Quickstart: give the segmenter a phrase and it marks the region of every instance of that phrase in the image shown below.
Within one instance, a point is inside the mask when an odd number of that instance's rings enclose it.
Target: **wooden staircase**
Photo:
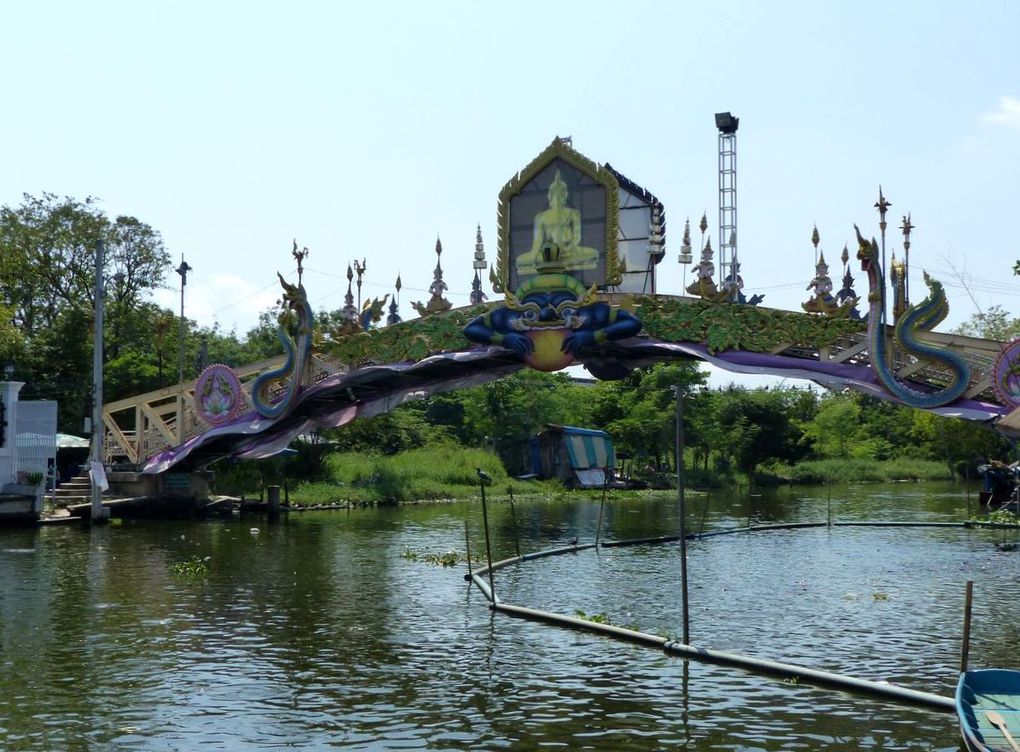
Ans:
[[[68,516],[68,508],[75,505],[90,504],[92,497],[92,485],[90,476],[86,474],[76,476],[70,480],[60,484],[55,491],[47,494],[46,498],[52,505],[52,515],[57,517]]]

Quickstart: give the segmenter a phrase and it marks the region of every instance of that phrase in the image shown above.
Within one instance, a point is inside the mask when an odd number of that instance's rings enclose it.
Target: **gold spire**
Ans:
[[[892,206],[891,202],[887,201],[883,194],[881,184],[879,190],[879,199],[874,206],[879,211],[880,217],[880,229],[884,232],[887,226],[886,220],[885,218],[888,208]]]

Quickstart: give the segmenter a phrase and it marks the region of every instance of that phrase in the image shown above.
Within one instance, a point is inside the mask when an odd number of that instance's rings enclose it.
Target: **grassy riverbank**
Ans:
[[[493,496],[507,495],[507,488],[512,487],[515,495],[562,492],[563,488],[559,483],[510,479],[498,457],[487,451],[445,444],[438,446],[421,448],[393,455],[379,455],[363,453],[338,453],[325,456],[323,462],[324,479],[311,482],[301,482],[291,487],[290,496],[292,503],[307,505],[335,503],[339,500],[361,504],[378,504],[461,498],[468,498],[479,494],[478,467],[491,476]]]
[[[804,461],[791,466],[772,466],[760,474],[758,481],[762,484],[777,484],[819,485],[830,483],[852,483],[914,481],[941,481],[952,480],[952,475],[944,462],[903,458],[882,461],[848,458]]]
[[[343,503],[382,504],[477,497],[479,492],[478,467],[492,478],[490,493],[493,498],[506,496],[511,489],[516,499],[532,496],[554,497],[568,492],[560,483],[553,481],[522,481],[509,477],[498,457],[482,449],[463,447],[450,443],[430,446],[390,455],[362,453],[326,453],[316,461],[314,475],[309,469],[280,466],[265,466],[266,473],[258,478],[233,479],[225,473],[217,493],[258,494],[260,484],[281,483],[286,477],[291,504],[310,505]],[[768,466],[755,476],[757,486],[796,484],[805,485],[907,481],[943,481],[951,478],[945,463],[921,460],[900,459],[883,461],[853,459],[805,461],[791,466]],[[734,474],[691,469],[686,476],[688,489],[721,489],[729,487],[748,487],[748,477]],[[647,477],[651,486],[661,488],[675,487],[675,474],[668,471]],[[614,490],[614,496],[618,498],[623,494]]]

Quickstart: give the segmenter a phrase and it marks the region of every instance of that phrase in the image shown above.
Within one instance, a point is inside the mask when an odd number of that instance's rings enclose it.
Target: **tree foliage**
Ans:
[[[169,265],[169,255],[158,232],[134,217],[120,216],[111,221],[101,210],[96,199],[88,196],[84,201],[43,192],[39,197],[25,194],[20,207],[0,207],[0,302],[14,309],[14,321],[28,337],[54,324],[58,316],[71,309],[91,310],[96,284],[96,249],[99,239],[105,242],[104,277],[119,280],[107,294],[121,307],[137,304],[143,295],[161,285]]]
[[[468,443],[478,445],[489,443],[499,448],[510,447],[537,433],[548,423],[572,425],[588,425],[590,413],[590,399],[583,387],[572,384],[568,375],[563,373],[549,374],[528,369],[524,369],[504,378],[467,391],[464,395],[462,434]]]
[[[975,313],[965,322],[955,329],[954,333],[1006,342],[1020,336],[1020,318],[1012,317],[999,305],[993,305],[986,310]]]
[[[659,462],[659,457],[673,453],[675,441],[675,420],[676,388],[687,394],[703,387],[708,380],[695,361],[670,362],[633,370],[624,380],[609,382],[600,382],[595,389],[592,418],[593,425],[608,431],[612,437],[619,453],[637,458],[648,458],[655,467]],[[689,433],[693,430],[688,418],[685,422]]]

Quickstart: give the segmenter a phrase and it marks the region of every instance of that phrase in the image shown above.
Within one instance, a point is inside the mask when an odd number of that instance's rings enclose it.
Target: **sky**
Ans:
[[[1011,273],[1020,251],[1016,220],[1020,166],[1020,3],[1008,0],[962,4],[946,0],[861,2],[510,2],[186,2],[40,2],[7,4],[0,61],[9,93],[1,125],[0,204],[17,206],[25,193],[99,197],[108,216],[131,215],[159,230],[176,266],[183,256],[190,266],[184,312],[201,325],[244,334],[280,296],[276,271],[293,280],[292,240],[309,249],[303,278],[314,310],[343,306],[348,263],[365,260],[363,298],[391,294],[398,272],[402,279],[401,314],[412,319],[411,301],[427,301],[438,237],[451,302],[468,303],[476,227],[480,226],[488,260],[496,259],[496,203],[500,188],[557,136],[570,136],[578,152],[618,170],[653,193],[666,205],[666,256],[658,270],[658,291],[678,294],[691,273],[676,263],[685,219],[696,225],[704,211],[713,233],[718,220],[718,142],[713,113],[729,111],[741,119],[737,139],[737,227],[745,293],[764,293],[766,306],[799,311],[815,272],[811,233],[816,224],[836,287],[843,272],[838,257],[846,242],[855,251],[853,225],[877,236],[879,185],[891,203],[886,249],[902,256],[901,217],[912,215],[910,289],[917,302],[924,269],[945,283],[951,304],[945,330],[996,304],[1020,316],[1020,279]],[[181,279],[170,270],[156,301],[179,311]],[[867,280],[854,263],[857,292],[864,294]]]

